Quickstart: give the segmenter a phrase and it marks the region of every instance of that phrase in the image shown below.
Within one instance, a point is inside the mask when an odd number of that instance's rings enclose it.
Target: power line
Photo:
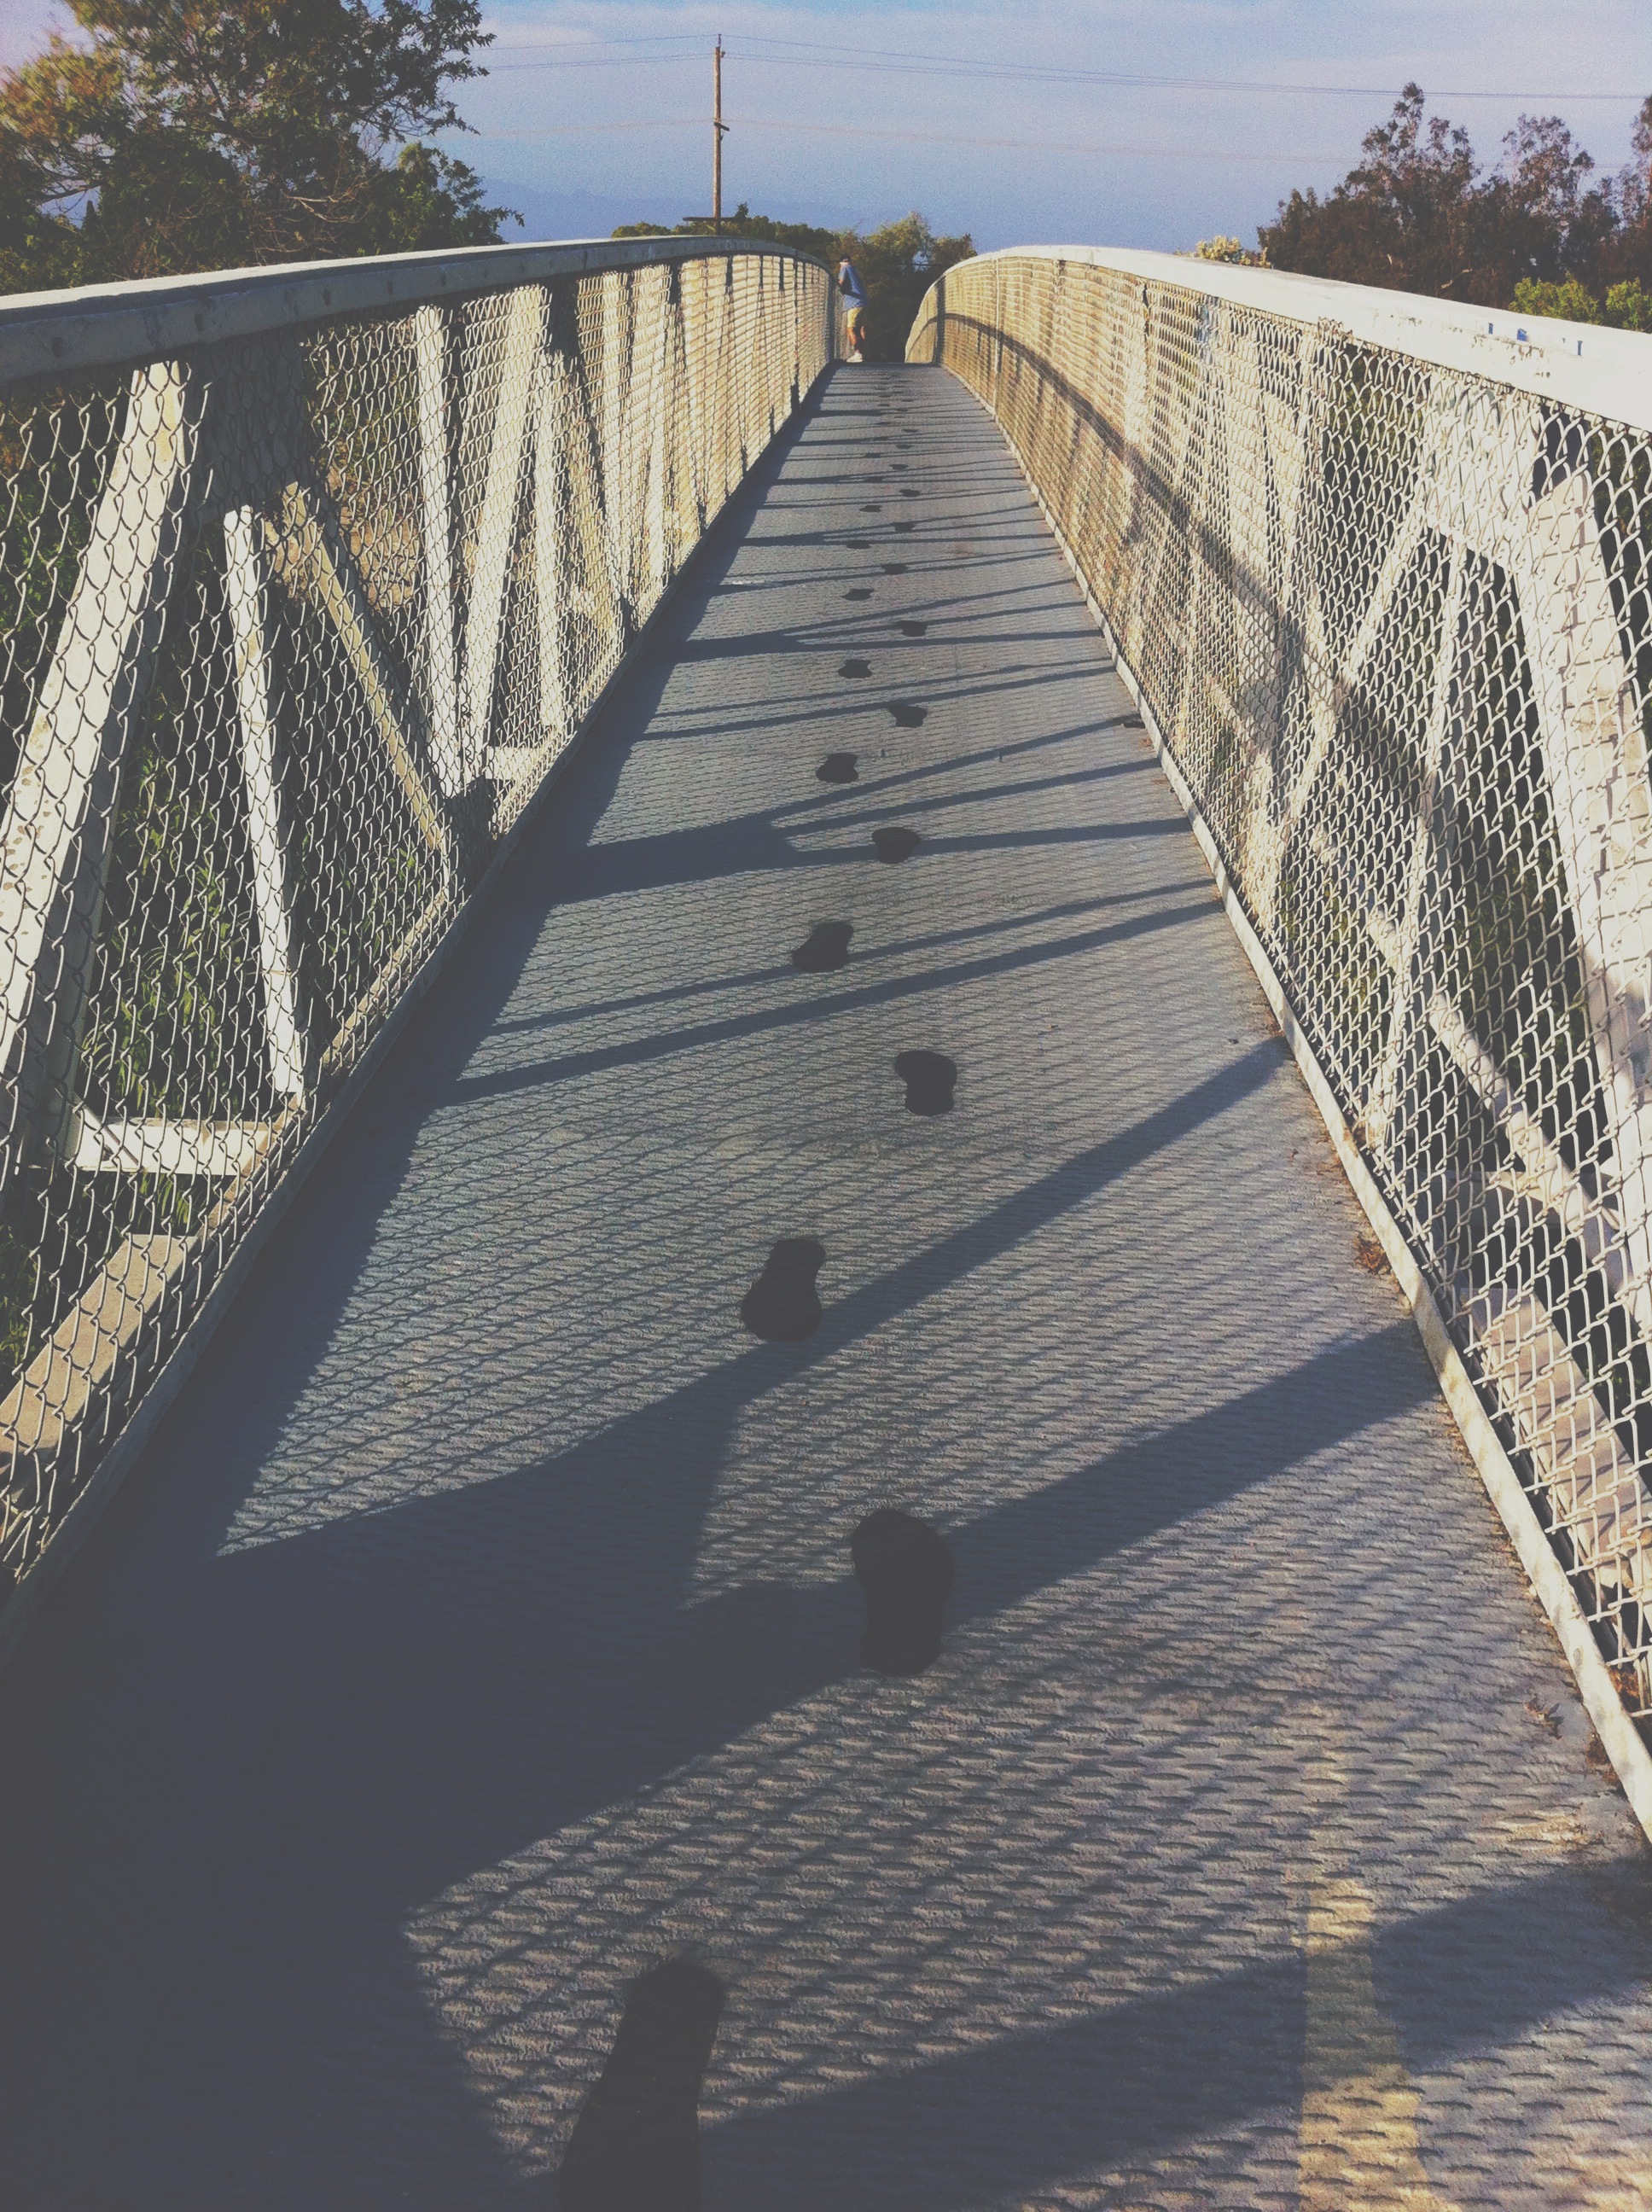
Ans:
[[[1151,75],[1136,72],[1080,69],[1063,64],[989,61],[973,56],[921,54],[908,50],[852,48],[753,32],[739,50],[751,61],[774,66],[793,65],[793,54],[821,56],[838,69],[874,74],[921,74],[1047,83],[1102,84],[1144,90],[1174,90],[1236,94],[1255,94],[1397,99],[1404,88]],[[659,39],[592,42],[599,46],[684,43],[681,52],[660,52],[648,58],[590,53],[574,47],[549,49],[533,58],[489,63],[488,73],[562,66],[636,66],[645,58],[658,64],[683,58],[703,42],[693,34],[679,33]],[[1546,103],[1612,102],[1640,104],[1643,94],[1600,91],[1520,91],[1449,88],[1436,91],[1430,98]]]
[[[974,57],[921,55],[904,50],[857,49],[853,52],[817,42],[783,39],[774,34],[752,33],[754,42],[835,57],[837,66],[856,70],[927,70],[952,75],[1013,78],[1027,82],[1100,83],[1145,89],[1170,89],[1241,94],[1260,93],[1397,99],[1404,87],[1334,85],[1210,77],[1169,76],[1133,72],[1086,70],[1062,64],[988,61]],[[1644,94],[1612,92],[1522,92],[1443,88],[1430,98],[1546,101],[1631,101],[1638,105]],[[780,58],[753,54],[752,59]]]
[[[552,59],[562,54],[634,47],[639,46],[660,46],[679,45],[698,50],[703,46],[703,34],[694,31],[673,33],[658,32],[616,37],[587,37],[574,40],[541,40],[520,51]],[[508,53],[515,50],[507,45],[503,51]]]
[[[755,118],[740,119],[740,128],[802,132],[975,148],[1087,155],[1103,159],[1176,159],[1300,165],[1339,165],[1347,159],[1345,151],[1334,153],[1251,152],[1225,149],[1114,146],[999,137],[975,134],[918,131],[874,127]]]

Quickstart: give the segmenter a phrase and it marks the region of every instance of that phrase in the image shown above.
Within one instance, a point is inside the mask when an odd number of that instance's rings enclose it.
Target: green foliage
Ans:
[[[244,180],[228,157],[176,130],[125,133],[112,146],[97,195],[80,227],[78,282],[108,282],[129,276],[161,276],[205,268],[236,268],[254,260],[255,216]]]
[[[468,164],[416,141],[402,148],[392,167],[380,168],[374,175],[363,211],[361,252],[380,253],[498,243],[500,222],[512,211],[483,204],[482,182]]]
[[[1646,333],[1652,332],[1652,293],[1636,277],[1608,286],[1603,304],[1603,320],[1611,326]]]
[[[906,341],[924,295],[936,278],[954,264],[973,257],[975,251],[970,236],[936,237],[923,217],[914,211],[859,239],[848,233],[840,242],[840,247],[855,264],[868,297],[866,352],[868,359],[898,362],[904,358]]]
[[[0,283],[25,289],[253,264],[494,241],[507,210],[486,206],[471,167],[422,143],[420,134],[463,127],[448,88],[481,73],[471,54],[487,43],[476,0],[69,0],[79,39],[52,36],[35,60],[0,76]]]
[[[835,268],[844,257],[853,262],[868,299],[866,356],[872,360],[903,360],[906,340],[926,290],[944,270],[975,255],[970,236],[937,237],[924,217],[914,211],[864,236],[854,230],[835,232],[753,215],[744,202],[724,219],[723,234],[783,246],[816,256]],[[671,228],[644,223],[623,226],[613,233],[615,238],[712,234],[714,228],[708,218],[689,216]]]
[[[56,213],[42,204],[32,167],[21,156],[4,122],[4,84],[0,80],[0,292],[15,294],[68,286],[78,281],[81,234],[65,215]]]
[[[732,212],[724,216],[720,234],[733,238],[775,244],[824,259],[835,258],[840,250],[840,234],[808,224],[783,222],[767,216],[753,215],[744,201]],[[719,235],[710,217],[691,216],[670,228],[646,222],[621,226],[613,232],[614,238]]]
[[[1527,279],[1516,285],[1512,306],[1521,313],[1652,333],[1652,295],[1635,278],[1610,286],[1602,300],[1574,277],[1558,283]]]
[[[1516,284],[1511,305],[1517,312],[1535,316],[1546,316],[1576,322],[1599,324],[1603,321],[1603,303],[1575,276],[1560,281],[1523,278]]]

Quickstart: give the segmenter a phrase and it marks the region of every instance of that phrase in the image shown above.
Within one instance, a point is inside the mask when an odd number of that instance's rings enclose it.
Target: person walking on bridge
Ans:
[[[859,362],[864,361],[865,320],[866,297],[858,273],[851,259],[846,256],[841,261],[837,278],[837,287],[845,304],[849,362]]]

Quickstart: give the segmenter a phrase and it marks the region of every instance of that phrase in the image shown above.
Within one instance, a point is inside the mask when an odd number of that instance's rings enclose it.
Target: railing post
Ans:
[[[299,1006],[293,912],[276,754],[276,711],[270,680],[270,622],[262,523],[251,507],[240,507],[225,515],[227,593],[234,644],[246,804],[254,879],[254,897],[270,1079],[276,1094],[293,1099],[301,1096],[306,1087],[307,1046]]]
[[[696,531],[703,529],[708,505],[707,488],[710,413],[708,398],[708,263],[702,258],[680,264],[678,270],[685,373],[685,434],[689,457],[689,495],[694,503]]]
[[[632,392],[633,428],[642,539],[639,614],[646,617],[666,586],[671,568],[666,533],[666,480],[670,466],[672,425],[668,374],[672,319],[672,270],[664,268],[646,271],[647,281],[641,283],[635,327],[636,357],[644,372],[640,380],[634,371]]]
[[[511,295],[503,338],[502,367],[489,440],[485,488],[479,516],[465,630],[464,686],[470,747],[483,757],[493,740],[493,702],[517,514],[523,481],[530,413],[543,351],[546,303],[543,287],[525,285]]]
[[[560,738],[571,725],[573,716],[566,658],[566,609],[568,592],[565,539],[564,484],[568,435],[568,368],[560,350],[553,350],[542,361],[538,379],[534,444],[535,567],[542,732]]]
[[[415,318],[426,654],[433,757],[441,789],[450,797],[463,788],[465,779],[461,747],[454,627],[455,611],[452,562],[452,509],[448,443],[447,326],[446,311],[433,304],[419,308]]]
[[[1594,510],[1594,488],[1586,468],[1557,469],[1515,532],[1510,560],[1535,686],[1546,769],[1583,971],[1590,1034],[1612,1125],[1613,1176],[1642,1326],[1652,1335],[1652,782],[1642,708],[1626,666]]]
[[[160,362],[135,372],[120,441],[19,762],[0,839],[0,945],[9,964],[0,983],[0,1069],[8,1089],[0,1139],[0,1188],[61,1137],[70,1112],[123,769],[152,684],[165,608],[196,471],[204,383],[184,362]]]
[[[632,363],[633,277],[628,270],[605,275],[601,285],[601,351],[602,380],[598,403],[602,498],[613,570],[618,590],[621,622],[629,633],[631,617],[632,580],[630,555],[632,519],[627,509],[626,433]]]
[[[400,690],[380,643],[372,605],[326,501],[312,483],[296,481],[284,489],[279,520],[265,522],[266,533],[276,555],[277,571],[303,582],[334,631],[361,692],[367,711],[424,843],[440,860],[451,882],[456,878],[457,861],[446,815],[429,784],[400,710]]]

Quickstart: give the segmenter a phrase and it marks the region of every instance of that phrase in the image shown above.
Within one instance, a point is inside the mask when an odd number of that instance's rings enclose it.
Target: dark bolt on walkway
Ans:
[[[958,386],[926,371],[845,370],[747,494],[262,1262],[188,1390],[1,1690],[6,2204],[22,2208],[1600,2208],[1652,2203],[1647,1859],[1126,695],[997,431]],[[895,1612],[862,1665],[859,1565]],[[945,1595],[931,1662],[902,1575]]]

